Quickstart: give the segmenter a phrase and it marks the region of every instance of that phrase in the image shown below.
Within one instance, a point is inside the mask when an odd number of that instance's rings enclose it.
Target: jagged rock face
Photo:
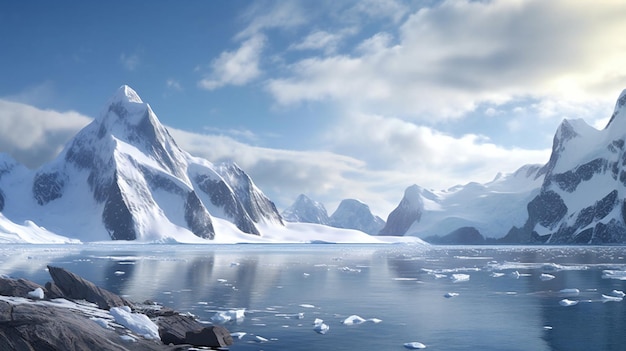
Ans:
[[[330,216],[330,225],[334,227],[359,230],[369,234],[376,234],[385,226],[385,221],[381,218],[372,214],[369,208],[369,206],[355,199],[344,199],[340,204],[335,212]]]
[[[282,212],[282,216],[286,221],[291,222],[311,223],[327,225],[330,223],[330,219],[326,210],[323,204],[312,200],[303,194],[301,194],[291,206]]]
[[[75,136],[57,158],[26,177],[13,171],[14,163],[4,156],[0,157],[0,210],[5,209],[15,218],[37,218],[37,224],[46,227],[54,227],[60,234],[85,240],[83,233],[91,233],[87,241],[96,240],[161,240],[169,238],[170,233],[187,237],[188,233],[207,240],[215,238],[214,216],[233,222],[244,233],[261,235],[255,223],[265,221],[282,225],[282,220],[274,205],[255,185],[249,176],[233,163],[216,167],[208,161],[196,158],[181,150],[149,106],[130,87],[122,86],[115,94],[98,117]],[[19,178],[30,193],[30,197],[14,189],[7,198],[2,191],[12,184]],[[80,228],[58,216],[50,216],[49,213],[60,213],[78,218],[84,226]],[[13,205],[25,196],[32,200],[37,206],[18,206],[24,213],[20,213]],[[2,180],[5,173],[9,173],[10,179]]]
[[[564,120],[555,134],[550,160],[545,167],[545,176],[540,193],[527,205],[528,219],[522,228],[512,228],[506,239],[510,242],[543,242],[557,244],[591,244],[622,243],[626,242],[626,210],[625,206],[626,186],[626,151],[625,147],[626,131],[626,90],[619,98],[612,116],[606,128],[601,132],[589,126],[581,120]]]
[[[399,236],[404,235],[407,231],[415,222],[419,222],[424,209],[424,205],[420,193],[420,189],[416,184],[406,189],[403,198],[399,204],[389,215],[386,224],[379,233],[379,235],[388,235]]]

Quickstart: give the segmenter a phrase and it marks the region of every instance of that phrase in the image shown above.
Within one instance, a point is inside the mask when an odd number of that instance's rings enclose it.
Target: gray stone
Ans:
[[[185,339],[186,343],[196,346],[221,347],[225,347],[233,344],[233,340],[228,330],[221,326],[209,326],[196,331],[191,331],[186,333]]]
[[[0,295],[5,296],[9,296],[24,297],[29,298],[28,293],[38,288],[43,288],[43,287],[33,282],[24,279],[20,279],[4,278],[0,277]]]

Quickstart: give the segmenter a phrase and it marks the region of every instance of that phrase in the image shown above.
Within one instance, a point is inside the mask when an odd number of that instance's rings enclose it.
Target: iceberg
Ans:
[[[566,299],[564,299],[558,302],[562,306],[566,307],[573,306],[579,303],[578,302],[578,301]]]
[[[342,324],[347,325],[356,325],[361,324],[367,322],[371,322],[376,324],[382,322],[382,320],[376,318],[366,319],[363,318],[357,315],[352,315],[348,317],[343,321],[342,320]]]
[[[405,343],[403,346],[408,349],[425,349],[426,347],[423,343],[417,342],[408,342],[410,343]]]
[[[470,281],[470,276],[471,275],[458,273],[459,274],[452,274],[451,279],[454,283]]]
[[[326,324],[324,323],[322,319],[316,318],[313,324],[314,324],[314,326],[313,330],[318,333],[321,334],[325,334],[329,331],[330,327]]]
[[[445,298],[450,298],[454,297],[459,296],[459,293],[453,292],[449,292],[444,295]]]

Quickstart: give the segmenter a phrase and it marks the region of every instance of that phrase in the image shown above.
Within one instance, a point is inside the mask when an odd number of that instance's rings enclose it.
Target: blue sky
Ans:
[[[499,172],[511,172],[526,163],[546,163],[553,134],[562,118],[581,118],[601,129],[612,112],[615,100],[626,85],[626,5],[619,1],[598,1],[591,6],[585,1],[500,0],[488,1],[185,1],[130,1],[102,2],[3,1],[0,10],[0,149],[32,168],[50,160],[77,131],[99,114],[101,108],[120,85],[129,84],[153,109],[183,149],[214,162],[233,159],[252,176],[258,186],[283,209],[301,193],[324,203],[331,213],[343,197],[364,200],[382,218],[399,202],[404,189],[413,183],[436,190],[471,181],[487,182]]]

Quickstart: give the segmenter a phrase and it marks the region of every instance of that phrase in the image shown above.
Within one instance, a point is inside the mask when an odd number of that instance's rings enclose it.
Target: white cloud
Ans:
[[[171,78],[166,81],[166,86],[171,90],[178,91],[182,91],[183,89],[179,81],[174,79],[171,79]]]
[[[239,40],[255,36],[261,33],[265,30],[275,28],[291,28],[299,26],[307,22],[307,17],[296,1],[257,1],[247,8],[241,19],[247,23],[246,27],[234,37]]]
[[[258,77],[261,73],[259,66],[260,57],[266,40],[265,36],[258,34],[242,42],[240,47],[235,51],[225,51],[216,59],[211,64],[211,68],[212,72],[198,83],[201,88],[209,90],[214,90],[229,85],[241,86],[246,84]]]
[[[374,115],[354,114],[327,133],[327,141],[334,152],[363,160],[369,169],[380,170],[402,174],[405,179],[413,179],[411,183],[416,183],[427,188],[443,189],[453,185],[473,181],[485,182],[491,180],[499,171],[512,172],[527,163],[546,163],[550,154],[550,150],[530,150],[518,148],[504,148],[493,143],[487,138],[481,135],[467,134],[457,138],[428,127],[418,125],[398,119]]]
[[[0,99],[0,147],[0,151],[10,154],[16,159],[28,167],[35,168],[50,160],[60,152],[64,144],[74,136],[78,131],[89,123],[92,119],[75,112],[60,112],[38,109],[34,107],[20,103]]]
[[[312,32],[308,35],[300,42],[296,44],[291,45],[289,49],[296,50],[322,50],[327,53],[331,53],[335,51],[342,37],[341,35],[320,30],[317,30]]]
[[[138,67],[140,63],[140,59],[138,55],[136,54],[127,55],[126,53],[121,53],[119,59],[120,62],[125,69],[129,71],[133,71]]]
[[[515,1],[501,0],[481,2],[462,1],[445,1],[419,10],[401,22],[396,44],[390,35],[381,32],[364,41],[353,54],[302,59],[289,65],[287,75],[268,80],[266,87],[278,103],[286,105],[307,101],[329,101],[372,113],[399,115],[408,118],[425,120],[457,118],[474,109],[481,103],[500,104],[529,96],[536,99],[565,101],[582,106],[596,99],[608,102],[621,90],[626,74],[623,63],[626,59],[626,42],[621,39],[626,29],[623,15],[626,11],[626,2],[603,1],[590,6],[584,1]]]

